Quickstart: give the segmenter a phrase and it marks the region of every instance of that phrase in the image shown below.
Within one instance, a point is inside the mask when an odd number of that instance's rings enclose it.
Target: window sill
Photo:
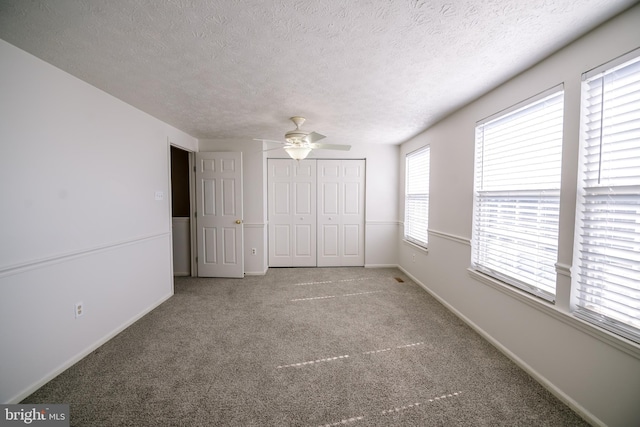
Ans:
[[[421,246],[415,243],[405,239],[401,240],[407,245],[411,247],[416,250],[420,251],[425,254],[428,254],[428,248]]]
[[[592,324],[576,317],[571,313],[561,310],[556,306],[542,299],[536,297],[518,289],[505,284],[496,279],[472,269],[468,267],[467,271],[472,278],[538,310],[562,322],[623,352],[640,360],[640,345],[615,334],[611,333]]]

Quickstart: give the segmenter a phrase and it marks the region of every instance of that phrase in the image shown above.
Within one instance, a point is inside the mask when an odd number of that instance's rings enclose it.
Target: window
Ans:
[[[637,51],[612,63],[607,64],[583,75],[583,107],[581,134],[581,169],[578,183],[576,261],[577,273],[574,277],[576,316],[640,343],[640,53]]]
[[[430,147],[427,146],[410,153],[406,155],[405,205],[404,236],[406,240],[423,247],[427,248],[428,238],[429,185]]]
[[[555,300],[555,291],[560,188],[563,115],[563,90],[559,86],[506,111],[478,123],[476,127],[476,142],[474,196],[474,217],[472,239],[472,268],[478,271],[550,301]]]

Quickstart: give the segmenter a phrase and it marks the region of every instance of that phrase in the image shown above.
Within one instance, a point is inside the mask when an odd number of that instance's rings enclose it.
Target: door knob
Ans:
[[[236,220],[235,222],[236,224],[240,224],[243,222],[240,220]]]

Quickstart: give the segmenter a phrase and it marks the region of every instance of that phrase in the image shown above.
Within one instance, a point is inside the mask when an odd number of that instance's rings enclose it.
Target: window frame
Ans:
[[[475,123],[476,147],[474,158],[473,216],[471,247],[471,270],[497,280],[501,283],[517,288],[541,299],[554,303],[557,282],[556,269],[558,255],[559,231],[560,191],[562,169],[562,149],[564,133],[564,84],[559,84]],[[559,137],[559,145],[556,138],[552,139],[555,155],[557,173],[553,172],[553,188],[534,187],[519,190],[517,186],[500,190],[485,190],[483,183],[486,166],[484,156],[485,140],[484,129],[492,124],[497,127],[503,124],[509,124],[528,114],[536,114],[537,108],[544,109],[544,103],[554,99],[550,105],[557,109],[559,124],[555,123],[554,135]],[[537,264],[531,267],[532,272],[524,274],[526,261],[512,260],[510,265],[503,263],[503,258],[490,263],[486,257],[493,249],[487,249],[487,244],[498,248],[500,237],[488,238],[483,209],[487,208],[490,197],[496,198],[496,211],[500,208],[499,197],[511,198],[515,207],[510,208],[509,214],[519,211],[518,203],[522,204],[525,200],[534,201],[539,205],[544,205],[545,198],[550,198],[554,210],[553,219],[553,228],[544,232],[548,239],[552,236],[553,253],[548,256],[554,261],[548,263],[546,270],[546,284],[537,285],[535,279],[527,281],[537,275]],[[514,230],[525,220],[518,215],[514,215]],[[501,220],[501,213],[492,213],[496,220]],[[487,203],[483,203],[482,198],[487,199]],[[515,236],[512,243],[516,241]]]
[[[577,179],[573,260],[571,286],[571,311],[575,317],[592,325],[634,342],[640,345],[640,321],[628,323],[614,314],[618,309],[609,310],[607,306],[617,298],[616,292],[608,288],[608,284],[614,287],[618,286],[617,281],[632,283],[634,279],[619,275],[628,267],[616,267],[616,274],[612,273],[607,260],[607,250],[602,245],[616,245],[618,240],[607,231],[599,232],[597,227],[586,224],[596,219],[606,217],[608,226],[618,228],[613,234],[619,234],[621,225],[616,224],[623,216],[628,217],[628,211],[621,214],[628,206],[615,201],[619,198],[628,199],[640,198],[640,181],[630,185],[626,182],[614,183],[620,176],[607,174],[599,182],[603,171],[616,171],[603,166],[603,159],[615,143],[606,137],[612,135],[604,130],[608,128],[604,122],[606,113],[601,107],[606,101],[611,102],[614,98],[605,98],[605,84],[612,84],[604,78],[631,65],[640,66],[640,49],[636,49],[582,74],[580,116],[580,147]],[[599,152],[598,181],[594,184],[588,164],[589,139],[595,139]],[[590,83],[601,79],[602,85],[600,102],[589,103]],[[597,127],[599,134],[596,138],[588,138],[588,132],[594,130],[593,123],[599,120],[588,120],[592,108],[597,110],[596,114],[600,117]],[[599,203],[597,213],[588,208],[599,198],[604,198],[605,202]],[[640,232],[640,220],[636,219],[635,227],[631,233]],[[637,110],[640,99],[640,94],[637,99],[631,99]],[[625,264],[625,258],[615,262],[620,265]],[[596,282],[600,282],[601,290],[599,296]],[[589,246],[598,245],[583,251],[583,245]],[[640,77],[640,71],[634,71],[632,75]],[[640,302],[640,298],[635,297],[636,304]],[[632,318],[634,308],[629,309]],[[640,126],[631,130],[640,131]],[[630,252],[636,249],[621,249]],[[640,215],[640,210],[636,210],[636,215]],[[636,314],[640,311],[635,307]],[[615,114],[609,118],[616,118]]]
[[[407,242],[426,250],[428,246],[428,229],[429,211],[430,193],[429,189],[430,183],[430,156],[431,146],[428,144],[410,152],[405,155],[405,175],[404,224],[403,239]],[[423,226],[418,226],[418,232],[412,234],[413,224],[413,220],[410,216],[411,208],[411,201],[420,202],[426,205],[426,212],[421,216],[417,216],[416,221],[421,219],[425,222]],[[410,164],[411,160],[426,162],[426,171],[422,172],[410,177],[411,171]],[[426,187],[426,192],[419,192],[409,193],[412,186],[410,181],[419,177],[426,178],[426,182],[421,183],[421,187]],[[425,156],[426,160],[419,158]]]

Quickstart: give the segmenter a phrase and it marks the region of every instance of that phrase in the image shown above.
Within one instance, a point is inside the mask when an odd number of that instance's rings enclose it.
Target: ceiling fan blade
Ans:
[[[311,148],[314,149],[321,149],[336,150],[349,151],[351,147],[350,145],[330,144],[310,144]]]
[[[326,138],[326,136],[320,134],[315,132],[310,132],[306,137],[306,141],[309,143],[313,143],[322,139]]]
[[[288,143],[283,141],[279,141],[267,139],[258,138],[254,138],[253,140],[265,142],[270,143],[275,143],[283,145]]]
[[[273,147],[275,148],[271,148],[263,150],[261,151],[264,152],[276,150],[282,149],[284,147]]]

